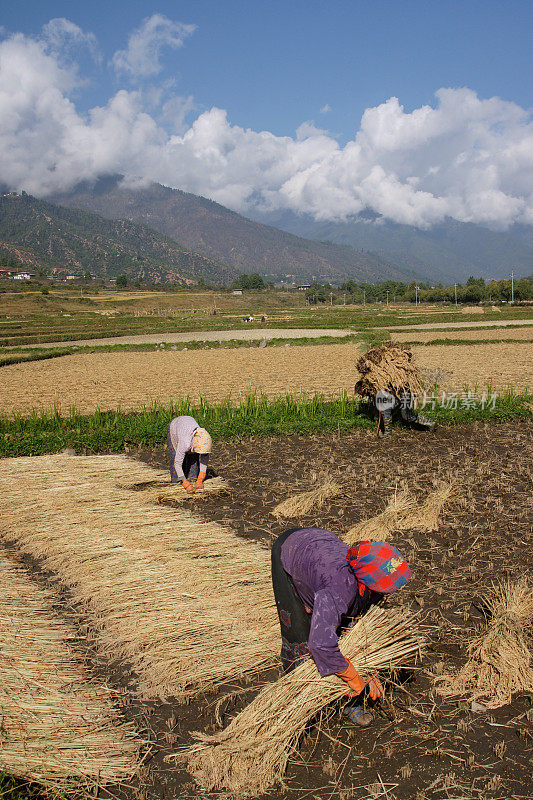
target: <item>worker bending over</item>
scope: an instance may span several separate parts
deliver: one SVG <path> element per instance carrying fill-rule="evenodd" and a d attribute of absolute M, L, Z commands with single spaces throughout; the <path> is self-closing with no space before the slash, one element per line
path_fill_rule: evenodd
<path fill-rule="evenodd" d="M 170 467 L 171 483 L 177 483 L 182 482 L 183 487 L 189 492 L 202 488 L 206 476 L 209 457 L 212 447 L 212 440 L 210 435 L 205 429 L 200 427 L 194 418 L 190 416 L 180 416 L 172 419 L 167 430 L 167 442 L 170 454 Z"/>
<path fill-rule="evenodd" d="M 317 528 L 288 529 L 277 538 L 272 547 L 272 574 L 274 594 L 280 622 L 282 643 L 281 658 L 284 671 L 289 672 L 305 658 L 312 657 L 321 676 L 335 674 L 345 681 L 351 698 L 359 696 L 365 687 L 365 682 L 350 661 L 343 656 L 338 643 L 338 629 L 352 626 L 355 618 L 364 613 L 385 594 L 399 590 L 413 575 L 398 550 L 383 542 L 361 542 L 349 549 L 333 532 Z M 365 727 L 371 724 L 373 717 L 359 704 L 346 707 L 345 712 L 352 721 Z M 370 696 L 373 701 L 381 696 L 382 688 L 378 676 L 373 676 L 368 682 Z"/>

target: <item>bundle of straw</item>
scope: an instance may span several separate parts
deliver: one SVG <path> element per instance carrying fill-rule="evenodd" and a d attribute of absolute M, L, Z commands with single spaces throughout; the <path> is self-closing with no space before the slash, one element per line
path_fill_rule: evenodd
<path fill-rule="evenodd" d="M 508 579 L 493 586 L 493 594 L 486 602 L 486 608 L 490 618 L 485 631 L 474 639 L 468 647 L 469 659 L 457 674 L 437 677 L 437 692 L 444 696 L 465 696 L 473 700 L 482 699 L 487 708 L 496 708 L 510 702 L 514 693 L 533 691 L 533 668 L 531 651 L 533 626 L 533 588 L 524 578 L 513 582 Z"/>
<path fill-rule="evenodd" d="M 343 487 L 339 484 L 329 478 L 319 486 L 314 489 L 307 491 L 289 498 L 277 505 L 271 512 L 277 518 L 283 517 L 286 518 L 304 516 L 312 510 L 322 507 L 327 500 L 343 493 Z"/>
<path fill-rule="evenodd" d="M 438 530 L 439 517 L 445 504 L 453 498 L 455 489 L 451 482 L 440 481 L 436 489 L 429 493 L 424 502 L 419 505 L 406 486 L 398 489 L 392 494 L 384 511 L 374 517 L 359 523 L 347 531 L 342 538 L 347 543 L 351 545 L 358 541 L 367 540 L 380 540 L 385 539 L 395 531 L 407 530 L 432 531 Z"/>
<path fill-rule="evenodd" d="M 236 797 L 256 796 L 274 784 L 282 782 L 288 761 L 307 725 L 327 706 L 346 695 L 346 685 L 336 676 L 320 677 L 312 660 L 308 660 L 292 672 L 262 690 L 253 701 L 221 732 L 212 735 L 194 734 L 198 742 L 176 757 L 188 759 L 188 769 L 200 786 L 207 790 L 226 790 Z M 420 651 L 421 643 L 413 630 L 413 620 L 398 611 L 388 611 L 374 607 L 341 638 L 342 651 L 354 664 L 357 670 L 366 677 L 378 670 L 406 666 Z"/>
<path fill-rule="evenodd" d="M 164 474 L 122 456 L 57 456 L 0 460 L 0 512 L 3 535 L 40 560 L 68 586 L 75 603 L 82 608 L 97 631 L 99 645 L 110 657 L 129 661 L 138 677 L 138 689 L 144 697 L 165 696 L 187 697 L 245 675 L 250 676 L 276 663 L 279 653 L 279 625 L 272 595 L 269 550 L 256 543 L 237 537 L 232 530 L 214 522 L 204 522 L 182 509 L 144 503 L 141 494 L 116 487 L 126 483 L 159 480 Z"/>
<path fill-rule="evenodd" d="M 131 489 L 139 492 L 139 496 L 145 502 L 149 502 L 162 503 L 166 502 L 181 503 L 190 502 L 197 500 L 209 499 L 212 495 L 221 493 L 228 490 L 228 483 L 222 477 L 218 476 L 206 481 L 201 489 L 197 489 L 193 492 L 187 492 L 181 483 L 172 483 L 168 480 L 155 480 L 144 483 L 125 486 L 120 488 Z"/>
<path fill-rule="evenodd" d="M 69 643 L 75 636 L 74 630 L 54 613 L 53 605 L 57 598 L 32 583 L 20 569 L 0 554 L 0 715 L 2 722 L 0 734 L 0 769 L 14 776 L 38 782 L 61 793 L 92 784 L 115 782 L 132 777 L 138 770 L 140 741 L 130 726 L 122 721 L 112 705 L 110 692 L 93 682 L 79 657 L 74 654 Z"/>
<path fill-rule="evenodd" d="M 369 349 L 357 362 L 356 367 L 362 377 L 360 383 L 362 387 L 369 394 L 373 395 L 379 390 L 386 390 L 398 397 L 403 390 L 409 390 L 414 395 L 419 395 L 422 391 L 422 387 L 416 368 L 412 362 L 412 354 L 406 346 L 390 341 L 381 346 Z"/>

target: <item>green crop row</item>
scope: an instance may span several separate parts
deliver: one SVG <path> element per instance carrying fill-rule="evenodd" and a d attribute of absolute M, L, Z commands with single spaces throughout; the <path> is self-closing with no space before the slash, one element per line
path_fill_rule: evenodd
<path fill-rule="evenodd" d="M 372 428 L 375 424 L 368 404 L 343 394 L 338 399 L 329 399 L 319 395 L 289 394 L 272 399 L 262 394 L 246 394 L 237 403 L 227 399 L 215 405 L 204 399 L 195 402 L 188 398 L 166 405 L 158 403 L 135 412 L 113 411 L 97 411 L 89 415 L 82 415 L 74 408 L 63 414 L 58 406 L 50 411 L 35 412 L 29 416 L 16 415 L 0 417 L 0 456 L 24 456 L 58 452 L 67 447 L 79 452 L 118 452 L 129 446 L 161 446 L 164 442 L 167 425 L 173 417 L 188 413 L 210 431 L 214 439 L 287 434 L 307 434 L 317 432 L 342 433 L 358 427 Z M 499 422 L 531 417 L 530 396 L 526 394 L 518 395 L 511 390 L 483 404 L 458 402 L 457 407 L 447 407 L 437 402 L 423 411 L 444 425 L 482 420 Z"/>

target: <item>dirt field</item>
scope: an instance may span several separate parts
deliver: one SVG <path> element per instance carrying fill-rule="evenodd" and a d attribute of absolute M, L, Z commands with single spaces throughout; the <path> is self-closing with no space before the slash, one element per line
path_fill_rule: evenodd
<path fill-rule="evenodd" d="M 102 409 L 116 408 L 135 409 L 158 398 L 164 401 L 187 395 L 195 397 L 201 394 L 212 400 L 258 388 L 270 395 L 301 390 L 334 394 L 341 390 L 352 391 L 356 378 L 355 364 L 361 352 L 359 344 L 338 344 L 263 348 L 254 347 L 238 349 L 177 352 L 163 351 L 143 353 L 104 353 L 67 356 L 50 360 L 1 367 L 2 391 L 0 399 L 0 412 L 27 412 L 33 408 L 50 408 L 56 400 L 64 410 L 74 405 L 82 412 L 92 412 L 98 406 Z M 425 373 L 428 387 L 433 388 L 436 379 L 441 390 L 462 391 L 466 385 L 484 389 L 490 381 L 494 389 L 502 390 L 511 385 L 520 390 L 533 384 L 533 345 L 525 342 L 464 346 L 423 346 L 414 348 L 415 357 Z"/>
<path fill-rule="evenodd" d="M 352 726 L 336 712 L 320 729 L 312 727 L 288 766 L 287 790 L 273 789 L 263 800 L 475 800 L 531 800 L 532 698 L 520 694 L 500 709 L 491 712 L 464 699 L 444 700 L 434 693 L 433 677 L 463 665 L 467 643 L 483 620 L 480 603 L 497 577 L 522 575 L 531 569 L 530 465 L 533 425 L 478 425 L 439 429 L 433 436 L 395 428 L 393 438 L 384 444 L 367 430 L 341 436 L 285 437 L 217 443 L 211 464 L 231 484 L 229 492 L 194 508 L 204 519 L 222 521 L 239 534 L 269 543 L 286 528 L 300 525 L 325 527 L 337 533 L 382 510 L 391 492 L 404 481 L 414 493 L 423 498 L 439 478 L 456 481 L 457 499 L 443 513 L 438 532 L 430 534 L 407 531 L 390 537 L 413 568 L 414 578 L 390 603 L 406 603 L 420 612 L 420 625 L 429 641 L 421 669 L 399 676 L 395 685 L 387 685 L 387 698 L 374 707 L 375 724 L 366 731 Z M 154 744 L 138 785 L 113 788 L 110 798 L 152 800 L 213 798 L 230 800 L 229 795 L 207 795 L 196 787 L 188 774 L 166 762 L 165 757 L 191 741 L 191 731 L 211 732 L 218 728 L 214 708 L 223 695 L 210 694 L 186 706 L 170 701 L 140 701 L 132 691 L 122 711 Z M 120 694 L 133 678 L 127 663 L 107 663 L 97 649 L 86 607 L 77 607 L 67 591 L 57 613 L 65 613 L 80 632 L 80 643 L 85 642 L 87 667 Z M 269 512 L 290 494 L 307 489 L 316 476 L 327 475 L 346 484 L 345 495 L 327 503 L 320 511 L 282 524 Z M 223 726 L 255 694 L 262 680 L 274 680 L 278 673 L 274 669 L 246 686 L 234 682 L 227 690 L 245 692 L 224 700 L 220 708 Z M 167 454 L 163 449 L 139 451 L 134 456 L 155 466 L 166 466 Z M 44 575 L 33 560 L 24 560 L 36 580 L 58 586 L 53 575 Z"/>
<path fill-rule="evenodd" d="M 485 340 L 496 340 L 496 341 L 509 339 L 516 340 L 533 341 L 533 326 L 528 327 L 512 328 L 508 327 L 494 328 L 483 328 L 474 330 L 466 329 L 460 329 L 458 330 L 451 328 L 444 330 L 441 329 L 429 331 L 414 331 L 393 333 L 392 338 L 397 341 L 402 342 L 410 341 L 427 342 L 435 340 L 448 339 L 453 340 L 455 339 L 476 341 Z"/>

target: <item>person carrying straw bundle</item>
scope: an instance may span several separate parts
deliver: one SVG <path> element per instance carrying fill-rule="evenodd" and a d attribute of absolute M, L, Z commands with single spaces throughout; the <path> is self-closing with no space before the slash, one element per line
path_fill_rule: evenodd
<path fill-rule="evenodd" d="M 281 629 L 282 646 L 281 659 L 284 672 L 290 672 L 305 659 L 311 657 L 322 677 L 335 674 L 346 682 L 348 697 L 359 699 L 367 684 L 372 701 L 378 699 L 383 691 L 378 675 L 371 677 L 366 684 L 351 662 L 343 656 L 338 643 L 339 629 L 350 627 L 356 619 L 384 596 L 399 589 L 413 576 L 408 565 L 397 550 L 384 542 L 358 542 L 356 546 L 348 548 L 333 532 L 317 528 L 294 528 L 286 531 L 277 538 L 272 547 L 272 576 L 274 593 Z M 345 707 L 344 712 L 353 722 L 365 727 L 372 723 L 373 717 L 358 701 Z"/>
<path fill-rule="evenodd" d="M 355 385 L 355 393 L 374 401 L 378 416 L 378 436 L 387 437 L 391 435 L 393 413 L 399 408 L 403 421 L 410 427 L 420 430 L 435 431 L 435 422 L 424 416 L 417 414 L 414 409 L 417 396 L 422 393 L 422 387 L 415 367 L 412 361 L 412 354 L 407 347 L 389 341 L 382 346 L 369 349 L 358 361 L 356 366 L 362 377 Z"/>
<path fill-rule="evenodd" d="M 170 456 L 170 474 L 172 483 L 181 483 L 188 493 L 193 492 L 197 489 L 201 489 L 206 478 L 209 457 L 212 447 L 212 440 L 210 435 L 204 428 L 200 427 L 194 417 L 185 415 L 173 418 L 167 429 L 167 440 Z"/>

